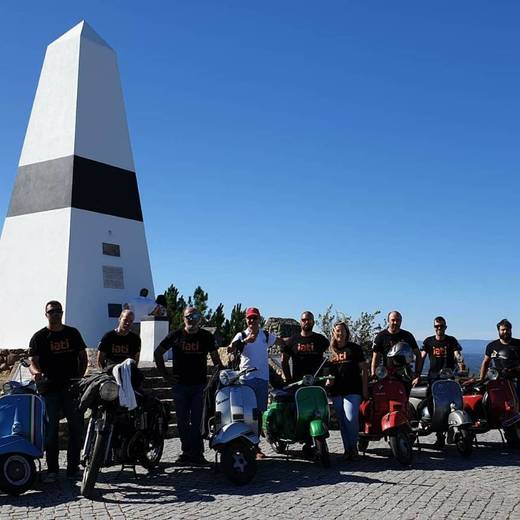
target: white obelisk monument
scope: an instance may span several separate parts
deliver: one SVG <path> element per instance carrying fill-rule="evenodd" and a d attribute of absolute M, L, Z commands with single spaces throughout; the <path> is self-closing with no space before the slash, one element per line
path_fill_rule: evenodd
<path fill-rule="evenodd" d="M 78 328 L 89 346 L 95 346 L 102 334 L 114 326 L 122 304 L 138 294 L 141 288 L 148 288 L 153 296 L 153 285 L 137 182 L 115 52 L 84 21 L 48 45 L 23 146 L 14 188 L 0 241 L 0 315 L 3 319 L 0 328 L 0 348 L 26 348 L 33 333 L 46 324 L 44 305 L 48 300 L 57 299 L 64 305 L 66 323 Z"/>

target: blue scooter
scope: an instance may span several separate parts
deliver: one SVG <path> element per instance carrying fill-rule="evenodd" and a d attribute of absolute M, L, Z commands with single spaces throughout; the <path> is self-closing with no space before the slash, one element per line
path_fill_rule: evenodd
<path fill-rule="evenodd" d="M 43 399 L 37 395 L 36 385 L 34 381 L 21 381 L 11 380 L 3 384 L 3 394 L 0 398 L 0 490 L 12 495 L 19 495 L 31 488 L 36 476 L 35 459 L 39 459 L 43 456 L 45 439 L 45 405 Z M 28 366 L 28 362 L 24 360 L 22 366 Z"/>

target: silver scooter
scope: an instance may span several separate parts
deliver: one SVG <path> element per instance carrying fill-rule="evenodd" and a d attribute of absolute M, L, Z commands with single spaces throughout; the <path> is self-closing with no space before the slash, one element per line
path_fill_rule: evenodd
<path fill-rule="evenodd" d="M 412 407 L 418 426 L 412 431 L 419 436 L 428 435 L 432 433 L 442 433 L 447 432 L 447 444 L 454 444 L 461 455 L 467 456 L 471 454 L 474 437 L 472 430 L 472 419 L 464 409 L 462 391 L 459 383 L 453 379 L 454 375 L 451 369 L 445 368 L 440 371 L 438 380 L 433 381 L 429 394 L 427 385 L 413 387 L 410 394 L 409 402 Z"/>
<path fill-rule="evenodd" d="M 239 371 L 226 369 L 219 372 L 219 383 L 215 398 L 215 415 L 209 419 L 209 446 L 216 451 L 216 460 L 220 453 L 220 465 L 227 478 L 235 484 L 245 484 L 251 481 L 256 472 L 256 449 L 259 442 L 259 414 L 256 397 L 254 390 L 240 381 L 240 377 L 257 369 L 249 368 Z"/>

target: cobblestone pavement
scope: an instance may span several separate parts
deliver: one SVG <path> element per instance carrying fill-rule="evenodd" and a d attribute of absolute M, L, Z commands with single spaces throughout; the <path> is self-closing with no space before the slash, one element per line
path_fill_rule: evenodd
<path fill-rule="evenodd" d="M 79 486 L 71 484 L 62 476 L 56 485 L 39 484 L 36 489 L 16 498 L 0 495 L 0 519 L 36 518 L 40 520 L 72 517 L 78 519 L 124 519 L 128 518 L 193 519 L 209 517 L 213 520 L 236 518 L 254 518 L 258 520 L 278 517 L 286 519 L 315 517 L 321 519 L 347 518 L 366 519 L 477 519 L 520 519 L 520 453 L 505 449 L 497 432 L 478 437 L 481 444 L 469 459 L 462 458 L 452 446 L 441 452 L 435 452 L 428 446 L 435 441 L 433 437 L 423 439 L 423 451 L 416 454 L 412 469 L 403 469 L 389 455 L 389 450 L 383 442 L 371 444 L 367 457 L 355 462 L 342 462 L 339 433 L 333 431 L 330 443 L 333 466 L 329 469 L 323 469 L 314 463 L 294 457 L 288 460 L 266 449 L 269 458 L 259 463 L 258 473 L 251 484 L 241 487 L 233 486 L 211 468 L 180 468 L 171 463 L 178 454 L 179 440 L 168 440 L 165 455 L 158 472 L 148 476 L 143 469 L 138 469 L 139 477 L 136 481 L 130 469 L 119 475 L 119 468 L 104 469 L 93 501 L 79 496 Z"/>

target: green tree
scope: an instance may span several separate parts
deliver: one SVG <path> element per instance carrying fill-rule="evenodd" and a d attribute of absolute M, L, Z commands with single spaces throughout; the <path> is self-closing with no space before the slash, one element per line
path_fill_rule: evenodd
<path fill-rule="evenodd" d="M 226 319 L 224 311 L 224 307 L 221 302 L 217 307 L 213 313 L 209 314 L 208 319 L 208 324 L 213 327 L 216 327 L 217 330 L 222 333 L 223 329 Z"/>
<path fill-rule="evenodd" d="M 208 306 L 208 293 L 203 290 L 199 285 L 198 285 L 193 294 L 193 306 L 200 312 L 202 316 L 206 317 L 209 321 L 210 317 L 207 316 Z M 211 309 L 209 313 L 211 316 Z"/>
<path fill-rule="evenodd" d="M 343 321 L 348 325 L 351 335 L 351 340 L 362 346 L 366 353 L 369 351 L 373 342 L 375 335 L 383 328 L 382 324 L 376 321 L 381 312 L 377 309 L 374 313 L 362 312 L 358 318 L 354 320 L 351 316 L 333 308 L 333 305 L 329 305 L 323 314 L 318 315 L 317 323 L 324 334 L 330 339 L 332 334 L 332 329 L 336 321 Z"/>

